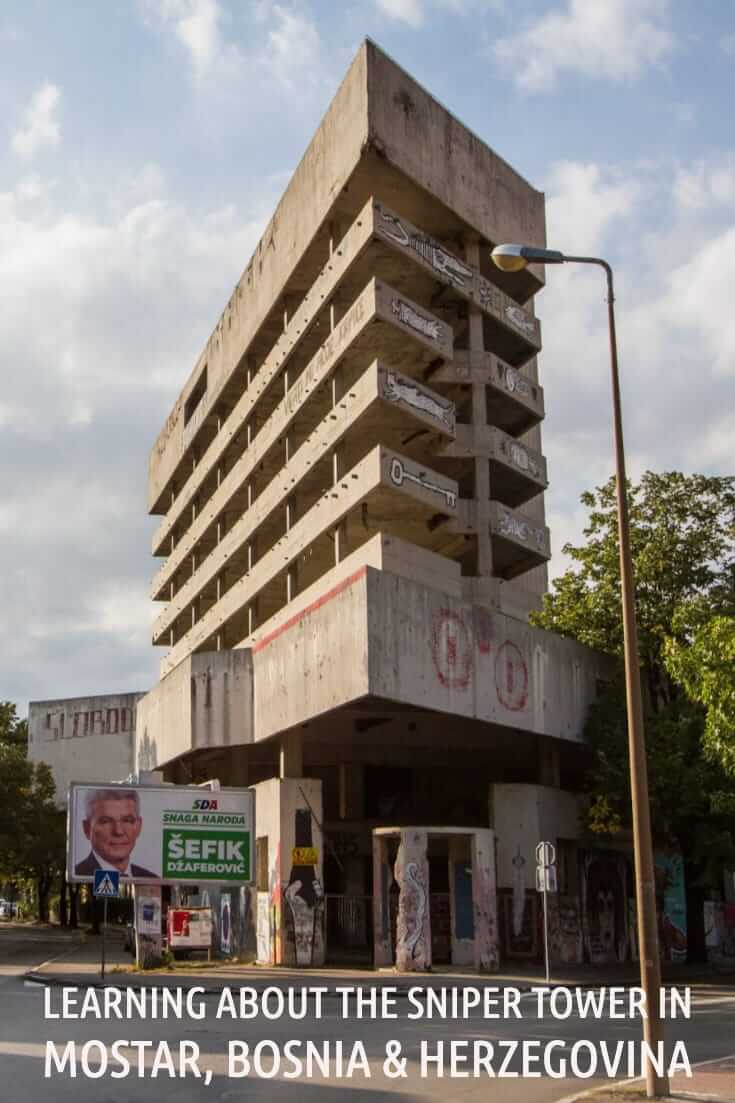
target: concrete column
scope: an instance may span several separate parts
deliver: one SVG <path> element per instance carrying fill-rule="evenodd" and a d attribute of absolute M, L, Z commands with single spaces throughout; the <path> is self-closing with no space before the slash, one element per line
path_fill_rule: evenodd
<path fill-rule="evenodd" d="M 402 971 L 423 971 L 431 968 L 431 934 L 429 908 L 429 871 L 427 853 L 427 831 L 408 829 L 401 832 L 399 848 L 394 871 L 395 878 L 399 886 L 399 905 L 396 940 L 396 968 Z"/>
<path fill-rule="evenodd" d="M 390 918 L 390 886 L 392 878 L 388 857 L 389 851 L 389 840 L 385 836 L 373 835 L 372 841 L 373 861 L 373 922 L 374 966 L 378 968 L 394 965 Z"/>
<path fill-rule="evenodd" d="M 301 729 L 297 729 L 286 733 L 281 737 L 279 753 L 279 778 L 303 778 L 303 741 Z"/>
<path fill-rule="evenodd" d="M 475 489 L 474 494 L 476 505 L 478 552 L 477 572 L 479 576 L 488 577 L 493 575 L 492 552 L 489 528 L 489 510 L 490 488 L 489 465 L 486 458 L 476 457 L 474 462 L 475 468 Z M 472 384 L 472 409 L 473 443 L 477 442 L 481 431 L 487 424 L 486 407 L 486 389 L 484 384 Z M 469 348 L 471 357 L 481 357 L 484 350 L 483 317 L 482 310 L 477 306 L 469 305 Z M 474 268 L 480 269 L 480 249 L 478 240 L 468 240 L 465 244 L 464 254 L 468 264 Z"/>
<path fill-rule="evenodd" d="M 495 836 L 492 830 L 475 830 L 472 837 L 472 883 L 474 926 L 474 964 L 478 972 L 494 972 L 499 970 L 499 938 L 497 908 L 497 892 L 495 866 Z"/>
<path fill-rule="evenodd" d="M 257 892 L 257 930 L 258 960 L 274 964 L 304 967 L 323 965 L 325 955 L 323 872 L 323 839 L 320 825 L 323 820 L 321 782 L 314 779 L 268 779 L 256 785 L 256 839 L 266 838 L 268 855 L 267 888 Z"/>

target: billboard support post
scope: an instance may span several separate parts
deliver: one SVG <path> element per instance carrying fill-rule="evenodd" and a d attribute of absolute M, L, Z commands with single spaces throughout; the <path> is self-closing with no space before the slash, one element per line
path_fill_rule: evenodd
<path fill-rule="evenodd" d="M 105 896 L 103 903 L 103 915 L 102 938 L 101 967 L 101 979 L 105 980 L 106 936 L 108 913 L 108 898 Z"/>

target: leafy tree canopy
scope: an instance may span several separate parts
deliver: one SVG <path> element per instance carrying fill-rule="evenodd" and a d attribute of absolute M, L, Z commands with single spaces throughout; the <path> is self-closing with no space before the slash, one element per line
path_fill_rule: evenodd
<path fill-rule="evenodd" d="M 642 666 L 652 818 L 656 838 L 677 845 L 706 881 L 718 860 L 729 860 L 735 852 L 735 676 L 734 583 L 735 577 L 735 478 L 648 472 L 629 490 L 632 556 L 634 561 L 640 661 Z M 573 564 L 558 580 L 533 622 L 620 658 L 623 650 L 615 479 L 581 497 L 589 512 L 584 545 L 564 547 Z M 593 756 L 588 783 L 593 802 L 586 822 L 591 831 L 613 834 L 631 820 L 625 696 L 621 661 L 617 675 L 590 713 L 587 732 Z"/>
<path fill-rule="evenodd" d="M 64 815 L 55 805 L 55 787 L 51 772 L 47 765 L 29 760 L 27 756 L 27 724 L 19 720 L 14 705 L 4 701 L 0 706 L 0 879 L 16 880 L 31 879 L 38 885 L 41 917 L 45 919 L 46 901 L 52 878 L 63 869 L 65 832 Z"/>
<path fill-rule="evenodd" d="M 28 740 L 28 732 L 27 721 L 19 719 L 15 705 L 9 701 L 0 701 L 0 744 L 13 744 L 26 747 Z"/>

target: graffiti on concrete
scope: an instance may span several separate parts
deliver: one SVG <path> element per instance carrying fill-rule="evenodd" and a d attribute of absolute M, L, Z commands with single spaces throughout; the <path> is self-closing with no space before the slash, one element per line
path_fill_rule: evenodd
<path fill-rule="evenodd" d="M 269 894 L 265 892 L 258 892 L 257 897 L 256 930 L 257 947 L 256 952 L 258 962 L 265 964 L 271 964 L 271 920 Z"/>
<path fill-rule="evenodd" d="M 526 707 L 528 699 L 529 678 L 527 665 L 522 653 L 516 644 L 511 641 L 505 641 L 498 650 L 495 663 L 495 682 L 498 698 L 502 705 L 510 711 L 519 711 Z"/>
<path fill-rule="evenodd" d="M 608 964 L 626 961 L 628 946 L 626 870 L 624 857 L 610 853 L 593 851 L 586 854 L 583 861 L 582 893 L 583 929 L 586 952 L 592 964 Z"/>
<path fill-rule="evenodd" d="M 45 725 L 48 740 L 84 737 L 96 735 L 114 735 L 132 732 L 134 728 L 134 712 L 130 707 L 74 711 L 69 716 L 63 711 L 47 713 Z"/>
<path fill-rule="evenodd" d="M 448 688 L 466 689 L 472 676 L 473 666 L 473 650 L 472 637 L 462 617 L 448 609 L 442 609 L 434 621 L 431 638 L 431 653 L 436 674 L 441 684 Z"/>
<path fill-rule="evenodd" d="M 582 929 L 578 907 L 575 899 L 571 898 L 558 899 L 558 934 L 557 939 L 558 947 L 555 955 L 558 960 L 565 964 L 581 964 L 583 959 L 583 950 Z"/>
<path fill-rule="evenodd" d="M 475 641 L 480 654 L 489 654 L 492 648 L 495 638 L 495 631 L 492 619 L 489 613 L 481 607 L 473 607 L 472 614 L 472 625 Z"/>
<path fill-rule="evenodd" d="M 657 907 L 659 919 L 661 950 L 664 960 L 672 962 L 686 961 L 687 953 L 687 912 L 683 860 L 681 855 L 676 853 L 655 853 L 655 868 Z"/>
<path fill-rule="evenodd" d="M 442 325 L 437 319 L 424 316 L 411 305 L 403 300 L 394 297 L 391 302 L 392 311 L 401 323 L 408 326 L 428 339 L 439 342 L 442 336 Z"/>
<path fill-rule="evenodd" d="M 406 952 L 410 954 L 411 958 L 415 960 L 417 949 L 423 937 L 423 925 L 426 911 L 427 895 L 426 888 L 420 875 L 418 863 L 412 862 L 407 864 L 405 871 L 404 886 L 408 886 L 414 895 L 415 900 L 413 920 L 413 927 L 409 923 L 404 933 L 403 945 Z"/>
<path fill-rule="evenodd" d="M 406 481 L 411 482 L 424 489 L 443 497 L 448 507 L 452 509 L 456 508 L 456 493 L 448 487 L 444 487 L 422 475 L 409 471 L 400 459 L 394 456 L 390 468 L 390 479 L 398 488 Z"/>
<path fill-rule="evenodd" d="M 473 273 L 471 268 L 428 236 L 414 232 L 409 233 L 398 217 L 379 207 L 382 221 L 382 233 L 400 245 L 412 249 L 440 275 L 453 285 L 462 288 L 471 281 Z"/>
<path fill-rule="evenodd" d="M 313 964 L 315 952 L 321 943 L 322 917 L 324 898 L 323 888 L 317 876 L 315 866 L 312 862 L 293 863 L 288 884 L 283 893 L 287 908 L 287 936 L 294 949 L 295 965 L 300 966 L 309 966 Z M 311 814 L 309 808 L 296 808 L 294 814 L 294 855 L 306 857 L 313 856 Z"/>
<path fill-rule="evenodd" d="M 498 374 L 503 385 L 508 392 L 529 399 L 532 397 L 530 382 L 516 370 L 509 366 L 498 362 Z"/>
<path fill-rule="evenodd" d="M 518 938 L 522 933 L 525 905 L 525 876 L 524 869 L 526 861 L 521 852 L 519 845 L 518 850 L 511 863 L 513 868 L 512 881 L 512 930 L 514 937 Z"/>
<path fill-rule="evenodd" d="M 388 372 L 382 392 L 382 397 L 392 403 L 404 402 L 408 405 L 424 412 L 435 418 L 452 431 L 454 430 L 454 404 L 450 402 L 443 403 L 419 387 L 411 381 L 399 379 L 395 372 Z"/>
<path fill-rule="evenodd" d="M 486 610 L 474 607 L 468 620 L 459 612 L 446 608 L 439 609 L 433 618 L 429 644 L 435 674 L 441 685 L 450 689 L 466 690 L 472 681 L 475 664 L 475 647 L 480 657 L 495 652 L 494 679 L 497 698 L 502 706 L 512 712 L 522 711 L 527 705 L 529 693 L 529 675 L 528 666 L 520 648 L 512 640 L 505 640 L 496 648 L 494 624 L 490 615 Z"/>
<path fill-rule="evenodd" d="M 530 337 L 535 335 L 536 327 L 534 321 L 530 319 L 526 312 L 519 307 L 514 305 L 508 305 L 505 309 L 506 316 L 512 323 L 517 328 Z"/>
<path fill-rule="evenodd" d="M 539 551 L 544 551 L 546 542 L 545 533 L 543 527 L 537 527 L 507 511 L 499 510 L 498 530 L 500 535 L 515 539 L 525 544 L 535 544 Z"/>
<path fill-rule="evenodd" d="M 426 835 L 422 832 L 403 832 L 394 870 L 395 879 L 399 889 L 399 900 L 396 933 L 396 964 L 399 969 L 421 970 L 431 966 L 430 932 L 428 906 L 428 869 L 426 861 Z"/>
<path fill-rule="evenodd" d="M 542 476 L 538 464 L 531 454 L 520 444 L 512 438 L 501 438 L 501 450 L 512 464 L 520 470 L 538 479 Z"/>

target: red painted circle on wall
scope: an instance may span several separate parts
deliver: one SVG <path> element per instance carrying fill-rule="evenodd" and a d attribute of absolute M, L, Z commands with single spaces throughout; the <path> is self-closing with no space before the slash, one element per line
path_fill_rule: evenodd
<path fill-rule="evenodd" d="M 526 706 L 528 698 L 528 689 L 529 681 L 528 670 L 524 657 L 516 644 L 510 641 L 505 641 L 498 650 L 495 665 L 495 681 L 498 697 L 502 705 L 511 711 L 520 711 Z"/>
<path fill-rule="evenodd" d="M 461 617 L 450 610 L 442 609 L 434 620 L 431 641 L 431 651 L 436 674 L 441 684 L 446 687 L 463 689 L 467 688 L 472 675 L 473 661 L 473 648 L 471 634 Z"/>

